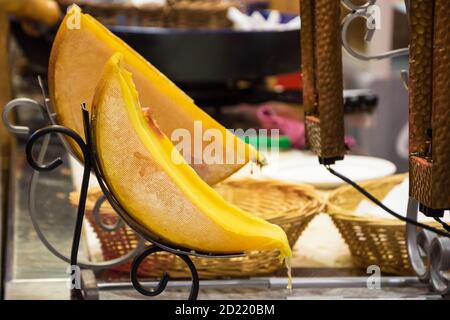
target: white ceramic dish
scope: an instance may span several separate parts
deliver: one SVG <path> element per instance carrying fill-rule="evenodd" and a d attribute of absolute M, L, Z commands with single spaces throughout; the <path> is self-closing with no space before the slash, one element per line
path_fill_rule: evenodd
<path fill-rule="evenodd" d="M 322 188 L 333 188 L 343 184 L 342 180 L 329 173 L 324 166 L 320 165 L 316 156 L 308 155 L 298 152 L 296 152 L 280 158 L 277 165 L 269 166 L 262 170 L 262 175 L 269 178 L 291 182 L 307 183 Z M 338 172 L 357 182 L 380 178 L 394 174 L 396 171 L 396 166 L 390 161 L 378 158 L 363 156 L 359 156 L 347 155 L 343 161 L 337 161 L 333 168 Z"/>

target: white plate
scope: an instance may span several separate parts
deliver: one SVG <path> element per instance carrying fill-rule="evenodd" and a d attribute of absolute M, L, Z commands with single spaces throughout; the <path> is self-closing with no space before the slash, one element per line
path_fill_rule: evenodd
<path fill-rule="evenodd" d="M 269 178 L 280 180 L 311 184 L 323 188 L 333 188 L 345 183 L 327 171 L 325 167 L 319 164 L 317 156 L 308 156 L 297 154 L 292 154 L 292 156 L 280 158 L 277 165 L 262 170 L 262 175 Z M 378 158 L 362 156 L 357 156 L 347 155 L 343 161 L 337 161 L 333 168 L 338 172 L 348 177 L 354 181 L 359 182 L 388 176 L 396 172 L 396 167 L 392 162 Z"/>

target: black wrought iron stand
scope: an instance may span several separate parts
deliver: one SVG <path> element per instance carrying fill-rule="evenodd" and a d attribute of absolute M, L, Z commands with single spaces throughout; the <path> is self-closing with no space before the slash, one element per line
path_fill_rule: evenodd
<path fill-rule="evenodd" d="M 74 231 L 70 258 L 72 287 L 71 296 L 76 299 L 84 299 L 83 291 L 77 280 L 80 277 L 76 273 L 81 271 L 78 265 L 78 252 L 82 229 L 86 202 L 91 171 L 95 173 L 96 177 L 105 196 L 119 215 L 125 220 L 129 220 L 129 216 L 120 204 L 110 192 L 97 164 L 90 133 L 90 126 L 89 113 L 84 105 L 82 109 L 86 142 L 74 131 L 68 128 L 58 125 L 50 125 L 34 132 L 28 140 L 26 147 L 26 153 L 27 161 L 33 169 L 39 172 L 46 172 L 51 171 L 59 167 L 62 163 L 62 159 L 58 157 L 49 163 L 45 164 L 35 160 L 33 156 L 33 148 L 37 141 L 44 136 L 56 133 L 62 135 L 74 140 L 81 150 L 83 155 L 84 169 L 75 227 Z M 176 255 L 184 261 L 190 270 L 192 279 L 192 286 L 189 299 L 194 300 L 197 298 L 199 289 L 199 277 L 195 266 L 189 257 L 192 253 L 182 248 L 175 248 L 161 243 L 148 234 L 148 232 L 143 232 L 142 228 L 138 227 L 134 229 L 148 241 L 153 244 L 136 256 L 132 264 L 131 273 L 131 281 L 135 289 L 142 294 L 146 296 L 154 296 L 158 295 L 164 291 L 169 280 L 169 275 L 165 273 L 156 288 L 151 290 L 146 289 L 138 280 L 138 270 L 141 263 L 150 255 L 159 252 L 168 252 Z M 212 257 L 212 255 L 197 253 L 196 255 Z M 129 222 L 132 228 L 135 223 Z"/>
<path fill-rule="evenodd" d="M 71 297 L 75 299 L 84 299 L 91 295 L 84 290 L 83 270 L 98 270 L 105 269 L 122 264 L 134 258 L 131 267 L 131 284 L 137 291 L 146 296 L 156 296 L 160 294 L 166 289 L 169 279 L 168 273 L 164 273 L 155 288 L 149 290 L 138 280 L 138 270 L 140 265 L 148 256 L 160 252 L 166 252 L 177 256 L 182 259 L 189 269 L 192 281 L 189 299 L 196 300 L 199 290 L 199 279 L 196 267 L 190 258 L 192 256 L 207 258 L 226 258 L 243 256 L 240 254 L 216 254 L 194 251 L 188 248 L 177 247 L 166 243 L 134 221 L 111 192 L 107 182 L 97 164 L 96 149 L 92 139 L 89 113 L 85 105 L 81 106 L 84 127 L 85 141 L 75 131 L 57 124 L 56 115 L 52 110 L 42 79 L 38 78 L 44 100 L 44 106 L 31 99 L 21 98 L 13 100 L 4 107 L 2 118 L 4 126 L 13 134 L 27 137 L 26 152 L 26 158 L 31 167 L 35 170 L 31 177 L 29 192 L 29 212 L 32 223 L 41 241 L 54 255 L 70 264 L 72 286 Z M 71 150 L 65 139 L 72 139 L 82 150 L 84 170 L 79 199 L 70 257 L 66 256 L 55 248 L 46 237 L 41 229 L 37 218 L 36 197 L 37 182 L 40 174 L 54 170 L 63 163 L 61 156 L 46 164 L 43 163 L 50 142 L 51 134 L 57 134 L 66 150 L 71 154 Z M 94 219 L 101 228 L 107 231 L 113 232 L 123 227 L 125 223 L 135 231 L 140 237 L 135 249 L 118 258 L 102 262 L 78 261 L 78 254 L 90 178 L 91 173 L 95 174 L 103 195 L 97 200 L 93 212 Z M 30 128 L 11 124 L 9 114 L 19 106 L 38 109 L 49 124 L 45 127 L 37 130 L 30 135 Z M 100 208 L 106 199 L 121 219 L 114 225 L 105 225 L 101 220 L 99 214 Z M 34 146 L 41 138 L 43 139 L 37 158 L 33 156 Z M 145 242 L 152 243 L 146 247 Z"/>
<path fill-rule="evenodd" d="M 77 262 L 78 260 L 78 253 L 81 236 L 85 206 L 89 183 L 91 168 L 91 158 L 89 149 L 81 137 L 72 130 L 61 126 L 53 125 L 38 130 L 31 135 L 26 146 L 26 153 L 27 161 L 34 170 L 41 172 L 46 172 L 54 170 L 62 164 L 61 158 L 57 158 L 48 164 L 37 163 L 33 157 L 33 146 L 40 138 L 48 134 L 57 133 L 63 134 L 74 140 L 82 150 L 84 159 L 84 169 L 82 186 L 79 201 L 76 221 L 72 244 L 70 260 L 71 269 L 72 289 L 71 296 L 77 299 L 83 299 L 83 294 L 76 280 L 79 275 L 75 273 L 79 271 Z"/>

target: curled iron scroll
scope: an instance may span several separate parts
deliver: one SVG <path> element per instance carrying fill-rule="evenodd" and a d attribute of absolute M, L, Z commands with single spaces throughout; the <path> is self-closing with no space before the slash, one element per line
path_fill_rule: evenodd
<path fill-rule="evenodd" d="M 363 5 L 359 5 L 355 4 L 350 0 L 342 0 L 343 4 L 352 11 L 344 19 L 342 25 L 342 44 L 345 50 L 352 56 L 358 59 L 363 61 L 376 60 L 380 60 L 392 58 L 409 54 L 409 49 L 405 48 L 393 50 L 379 54 L 374 55 L 370 55 L 364 54 L 353 49 L 348 40 L 348 33 L 349 27 L 354 20 L 361 17 L 367 20 L 372 19 L 372 15 L 371 8 L 375 8 L 376 0 L 370 0 Z M 366 41 L 370 41 L 374 35 L 376 30 L 376 26 L 371 27 L 373 28 L 368 28 L 365 38 Z"/>
<path fill-rule="evenodd" d="M 150 246 L 140 254 L 136 257 L 132 264 L 131 273 L 131 280 L 134 287 L 137 291 L 146 296 L 156 296 L 162 293 L 165 289 L 168 283 L 169 279 L 169 275 L 165 272 L 159 282 L 156 288 L 150 290 L 146 288 L 139 282 L 138 277 L 138 271 L 139 267 L 147 257 L 153 254 L 160 252 L 168 252 L 162 249 L 155 246 Z M 190 270 L 192 282 L 191 291 L 190 290 L 189 300 L 196 300 L 198 295 L 199 289 L 199 277 L 196 268 L 191 259 L 187 255 L 183 254 L 174 254 L 183 260 Z"/>
<path fill-rule="evenodd" d="M 3 125 L 14 135 L 19 136 L 27 136 L 31 133 L 31 129 L 26 126 L 18 126 L 12 123 L 10 115 L 16 108 L 23 107 L 40 110 L 43 116 L 48 122 L 48 124 L 54 124 L 54 119 L 51 118 L 52 113 L 48 106 L 48 99 L 44 97 L 46 101 L 45 107 L 33 99 L 23 98 L 15 99 L 6 104 L 3 111 L 2 116 Z M 53 245 L 50 242 L 45 235 L 40 226 L 37 213 L 36 196 L 36 191 L 39 183 L 40 171 L 32 171 L 28 194 L 28 204 L 30 219 L 33 226 L 39 238 L 44 245 L 50 252 L 63 261 L 70 263 L 70 257 L 61 252 Z M 144 247 L 144 241 L 140 238 L 136 248 L 124 255 L 115 259 L 99 262 L 80 261 L 78 264 L 81 268 L 84 268 L 96 270 L 108 268 L 122 264 L 134 257 L 136 253 L 141 251 Z M 45 134 L 42 139 L 43 140 L 36 159 L 31 159 L 37 167 L 42 166 L 42 162 L 46 156 L 50 141 L 50 134 Z M 55 160 L 53 166 L 60 165 L 61 158 Z M 117 228 L 121 227 L 122 223 L 118 223 Z M 42 80 L 40 82 L 42 86 Z"/>
<path fill-rule="evenodd" d="M 60 157 L 55 158 L 47 164 L 35 161 L 33 154 L 33 148 L 36 142 L 42 137 L 55 133 L 63 134 L 74 140 L 78 145 L 82 151 L 84 160 L 83 184 L 81 189 L 77 212 L 76 222 L 73 237 L 70 259 L 70 263 L 72 272 L 77 272 L 78 262 L 78 253 L 81 236 L 87 194 L 88 190 L 91 167 L 89 149 L 80 136 L 73 130 L 60 126 L 51 125 L 38 130 L 30 136 L 26 145 L 26 157 L 29 164 L 33 169 L 39 172 L 47 172 L 55 169 L 60 166 L 63 162 Z M 81 288 L 73 285 L 72 290 L 73 295 L 78 299 L 83 299 L 84 297 Z"/>
<path fill-rule="evenodd" d="M 414 271 L 423 282 L 431 284 L 436 291 L 443 295 L 448 295 L 450 292 L 450 275 L 448 271 L 450 270 L 450 238 L 438 237 L 435 233 L 425 230 L 421 230 L 412 224 L 407 224 L 406 228 L 407 240 L 407 247 L 411 265 Z M 411 219 L 417 220 L 418 214 L 418 202 L 414 199 L 409 197 L 407 217 Z"/>

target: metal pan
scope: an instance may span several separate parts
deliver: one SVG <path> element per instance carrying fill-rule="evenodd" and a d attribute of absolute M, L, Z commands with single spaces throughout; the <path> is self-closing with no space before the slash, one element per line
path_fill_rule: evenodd
<path fill-rule="evenodd" d="M 209 83 L 227 83 L 239 80 L 255 81 L 266 76 L 287 73 L 300 70 L 300 34 L 299 30 L 285 31 L 244 32 L 225 29 L 221 30 L 192 30 L 115 26 L 110 29 L 153 64 L 162 72 L 176 83 L 202 84 Z M 25 54 L 36 70 L 46 70 L 50 51 L 54 36 L 54 32 L 50 32 L 38 38 L 31 37 L 24 33 L 18 23 L 12 22 L 12 31 Z"/>

